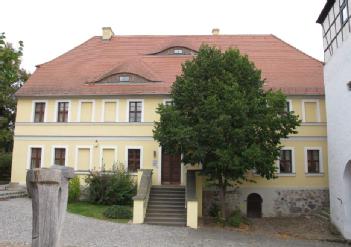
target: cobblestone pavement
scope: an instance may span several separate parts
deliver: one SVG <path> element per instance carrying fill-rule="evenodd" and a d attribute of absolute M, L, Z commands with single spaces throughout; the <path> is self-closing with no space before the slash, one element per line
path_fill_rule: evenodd
<path fill-rule="evenodd" d="M 257 246 L 270 247 L 293 247 L 316 247 L 333 246 L 338 247 L 345 246 L 342 244 L 316 241 L 288 240 L 275 239 L 262 235 L 255 235 L 236 232 L 231 232 L 219 229 L 205 228 L 194 230 L 183 227 L 173 227 L 142 225 L 121 224 L 97 220 L 81 216 L 71 214 L 67 214 L 64 227 L 63 238 L 65 246 L 80 246 L 84 247 L 97 246 L 101 247 L 118 246 L 151 246 L 155 247 L 160 246 L 164 247 L 173 246 L 230 246 L 241 247 L 248 246 L 253 247 Z M 6 246 L 17 247 L 27 246 L 31 240 L 31 200 L 24 198 L 0 201 L 0 247 Z"/>

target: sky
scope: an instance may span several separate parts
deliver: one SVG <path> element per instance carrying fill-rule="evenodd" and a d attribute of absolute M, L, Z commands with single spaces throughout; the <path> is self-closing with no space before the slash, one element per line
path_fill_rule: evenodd
<path fill-rule="evenodd" d="M 322 61 L 323 57 L 322 29 L 316 20 L 324 5 L 327 0 L 186 0 L 169 1 L 165 0 L 12 0 L 1 0 L 0 5 L 0 32 L 5 32 L 8 41 L 15 44 L 21 39 L 24 43 L 24 54 L 22 62 L 22 67 L 30 72 L 34 71 L 36 65 L 49 61 L 89 39 L 91 36 L 101 35 L 101 28 L 107 26 L 111 27 L 116 35 L 182 35 L 211 34 L 212 28 L 219 28 L 221 34 L 273 34 L 306 53 Z"/>

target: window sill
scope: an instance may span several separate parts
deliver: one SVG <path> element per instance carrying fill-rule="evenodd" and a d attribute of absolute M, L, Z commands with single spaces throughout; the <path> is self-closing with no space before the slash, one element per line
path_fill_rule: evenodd
<path fill-rule="evenodd" d="M 324 176 L 324 173 L 305 173 L 305 176 L 312 177 L 320 177 Z"/>
<path fill-rule="evenodd" d="M 277 173 L 276 175 L 279 177 L 296 177 L 296 173 Z"/>

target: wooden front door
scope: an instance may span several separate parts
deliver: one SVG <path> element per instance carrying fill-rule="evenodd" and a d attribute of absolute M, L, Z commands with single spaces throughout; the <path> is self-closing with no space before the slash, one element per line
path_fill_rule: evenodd
<path fill-rule="evenodd" d="M 164 152 L 162 152 L 162 159 L 161 163 L 162 167 L 162 173 L 161 180 L 162 184 L 180 184 L 181 176 L 181 155 L 175 155 L 167 154 Z"/>

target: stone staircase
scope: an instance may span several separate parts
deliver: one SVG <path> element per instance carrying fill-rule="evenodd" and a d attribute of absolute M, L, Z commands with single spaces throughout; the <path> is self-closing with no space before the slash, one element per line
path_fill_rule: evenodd
<path fill-rule="evenodd" d="M 24 187 L 21 187 L 15 184 L 9 184 L 5 185 L 0 185 L 0 200 L 6 200 L 15 198 L 28 197 L 27 192 Z"/>
<path fill-rule="evenodd" d="M 330 209 L 328 208 L 322 208 L 322 209 L 315 213 L 314 215 L 318 217 L 323 220 L 330 221 Z"/>
<path fill-rule="evenodd" d="M 145 219 L 145 223 L 150 224 L 160 225 L 179 226 L 186 226 L 186 219 L 185 196 L 185 188 L 181 186 L 152 186 L 151 188 L 147 211 Z"/>

